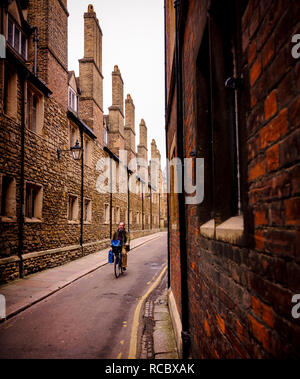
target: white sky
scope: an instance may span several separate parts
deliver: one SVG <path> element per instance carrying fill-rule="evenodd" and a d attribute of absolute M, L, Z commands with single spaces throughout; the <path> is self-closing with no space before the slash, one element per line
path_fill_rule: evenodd
<path fill-rule="evenodd" d="M 164 87 L 164 9 L 163 0 L 68 0 L 69 17 L 68 70 L 74 70 L 77 77 L 79 73 L 79 65 L 78 60 L 84 57 L 84 21 L 83 16 L 88 8 L 88 3 L 93 5 L 103 33 L 103 51 L 102 60 L 104 80 L 103 84 L 104 92 L 104 114 L 108 114 L 108 108 L 112 102 L 111 74 L 115 64 L 119 67 L 124 83 L 124 100 L 129 92 L 135 104 L 136 134 L 136 145 L 139 145 L 139 125 L 141 118 L 145 120 L 148 130 L 148 159 L 151 159 L 151 140 L 155 139 L 162 156 L 162 168 L 165 167 Z"/>

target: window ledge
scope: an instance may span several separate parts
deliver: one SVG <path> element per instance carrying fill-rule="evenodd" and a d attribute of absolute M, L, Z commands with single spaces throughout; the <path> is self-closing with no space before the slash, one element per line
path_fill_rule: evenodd
<path fill-rule="evenodd" d="M 12 223 L 17 222 L 17 217 L 16 217 L 0 216 L 0 222 L 7 223 Z"/>
<path fill-rule="evenodd" d="M 213 219 L 204 224 L 200 227 L 200 234 L 203 236 L 207 238 L 213 239 L 215 234 L 215 220 Z"/>
<path fill-rule="evenodd" d="M 239 243 L 243 236 L 244 232 L 244 225 L 243 216 L 236 216 L 238 217 L 233 217 L 229 219 L 217 227 L 216 228 L 216 239 L 224 242 L 228 242 L 232 244 L 234 244 Z"/>
<path fill-rule="evenodd" d="M 36 218 L 29 218 L 25 217 L 25 223 L 42 223 L 42 219 Z"/>
<path fill-rule="evenodd" d="M 79 221 L 77 220 L 68 220 L 68 224 L 79 224 Z"/>
<path fill-rule="evenodd" d="M 90 225 L 93 223 L 90 221 L 84 221 L 84 225 Z"/>

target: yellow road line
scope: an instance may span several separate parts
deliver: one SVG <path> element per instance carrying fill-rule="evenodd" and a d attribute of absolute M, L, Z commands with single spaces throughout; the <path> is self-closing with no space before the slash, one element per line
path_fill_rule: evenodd
<path fill-rule="evenodd" d="M 159 275 L 155 281 L 148 290 L 141 298 L 138 303 L 137 307 L 135 311 L 134 317 L 132 325 L 129 354 L 128 359 L 136 359 L 137 345 L 138 334 L 139 318 L 140 313 L 143 302 L 156 287 L 159 283 L 165 273 L 167 269 L 167 265 L 166 265 Z"/>

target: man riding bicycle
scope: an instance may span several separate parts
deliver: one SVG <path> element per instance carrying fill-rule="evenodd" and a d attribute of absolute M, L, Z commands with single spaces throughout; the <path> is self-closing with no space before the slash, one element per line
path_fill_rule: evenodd
<path fill-rule="evenodd" d="M 122 266 L 124 271 L 126 270 L 127 264 L 127 249 L 129 246 L 129 240 L 128 235 L 125 229 L 125 223 L 121 221 L 117 230 L 113 235 L 113 240 L 119 240 L 122 247 Z"/>

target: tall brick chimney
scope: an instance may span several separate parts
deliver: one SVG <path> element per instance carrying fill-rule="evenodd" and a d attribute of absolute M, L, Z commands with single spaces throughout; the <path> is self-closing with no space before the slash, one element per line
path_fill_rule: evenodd
<path fill-rule="evenodd" d="M 125 138 L 125 148 L 128 152 L 128 162 L 132 159 L 136 157 L 136 149 L 135 145 L 136 141 L 135 136 L 136 136 L 135 131 L 135 107 L 132 99 L 130 95 L 129 93 L 125 101 L 125 126 L 124 130 Z"/>
<path fill-rule="evenodd" d="M 80 73 L 79 78 L 81 91 L 79 113 L 84 122 L 93 129 L 98 139 L 98 142 L 103 143 L 103 86 L 102 63 L 102 31 L 94 9 L 93 5 L 89 5 L 88 10 L 84 15 L 84 58 L 79 60 L 79 69 Z"/>
<path fill-rule="evenodd" d="M 109 107 L 109 126 L 110 124 L 109 133 L 109 147 L 111 151 L 117 155 L 119 155 L 119 150 L 125 150 L 124 122 L 124 115 L 123 111 L 124 107 L 124 97 L 123 93 L 124 89 L 124 85 L 123 80 L 119 68 L 116 64 L 112 73 L 112 106 Z"/>
<path fill-rule="evenodd" d="M 150 170 L 150 174 L 153 186 L 154 185 L 158 191 L 160 187 L 161 167 L 161 156 L 156 144 L 156 140 L 152 139 L 151 146 L 151 151 Z"/>
<path fill-rule="evenodd" d="M 146 170 L 148 174 L 148 158 L 147 137 L 147 127 L 145 122 L 144 119 L 142 119 L 139 126 L 139 130 L 140 134 L 139 139 L 140 137 L 140 142 L 138 146 L 137 162 L 138 170 L 140 174 L 144 180 L 148 180 L 146 172 Z M 147 168 L 145 165 L 147 162 Z"/>
<path fill-rule="evenodd" d="M 38 28 L 38 39 L 39 37 L 38 48 L 37 63 L 38 69 L 37 76 L 44 81 L 53 93 L 55 100 L 67 110 L 68 94 L 67 90 L 68 86 L 68 18 L 69 14 L 67 8 L 67 1 L 53 1 L 47 0 L 41 1 L 33 0 L 29 0 L 28 7 L 27 20 L 29 24 Z M 29 52 L 30 63 L 33 64 L 33 45 Z"/>
<path fill-rule="evenodd" d="M 112 73 L 112 105 L 118 107 L 121 113 L 124 115 L 124 85 L 120 70 L 119 69 L 117 65 L 114 66 L 114 70 Z"/>

